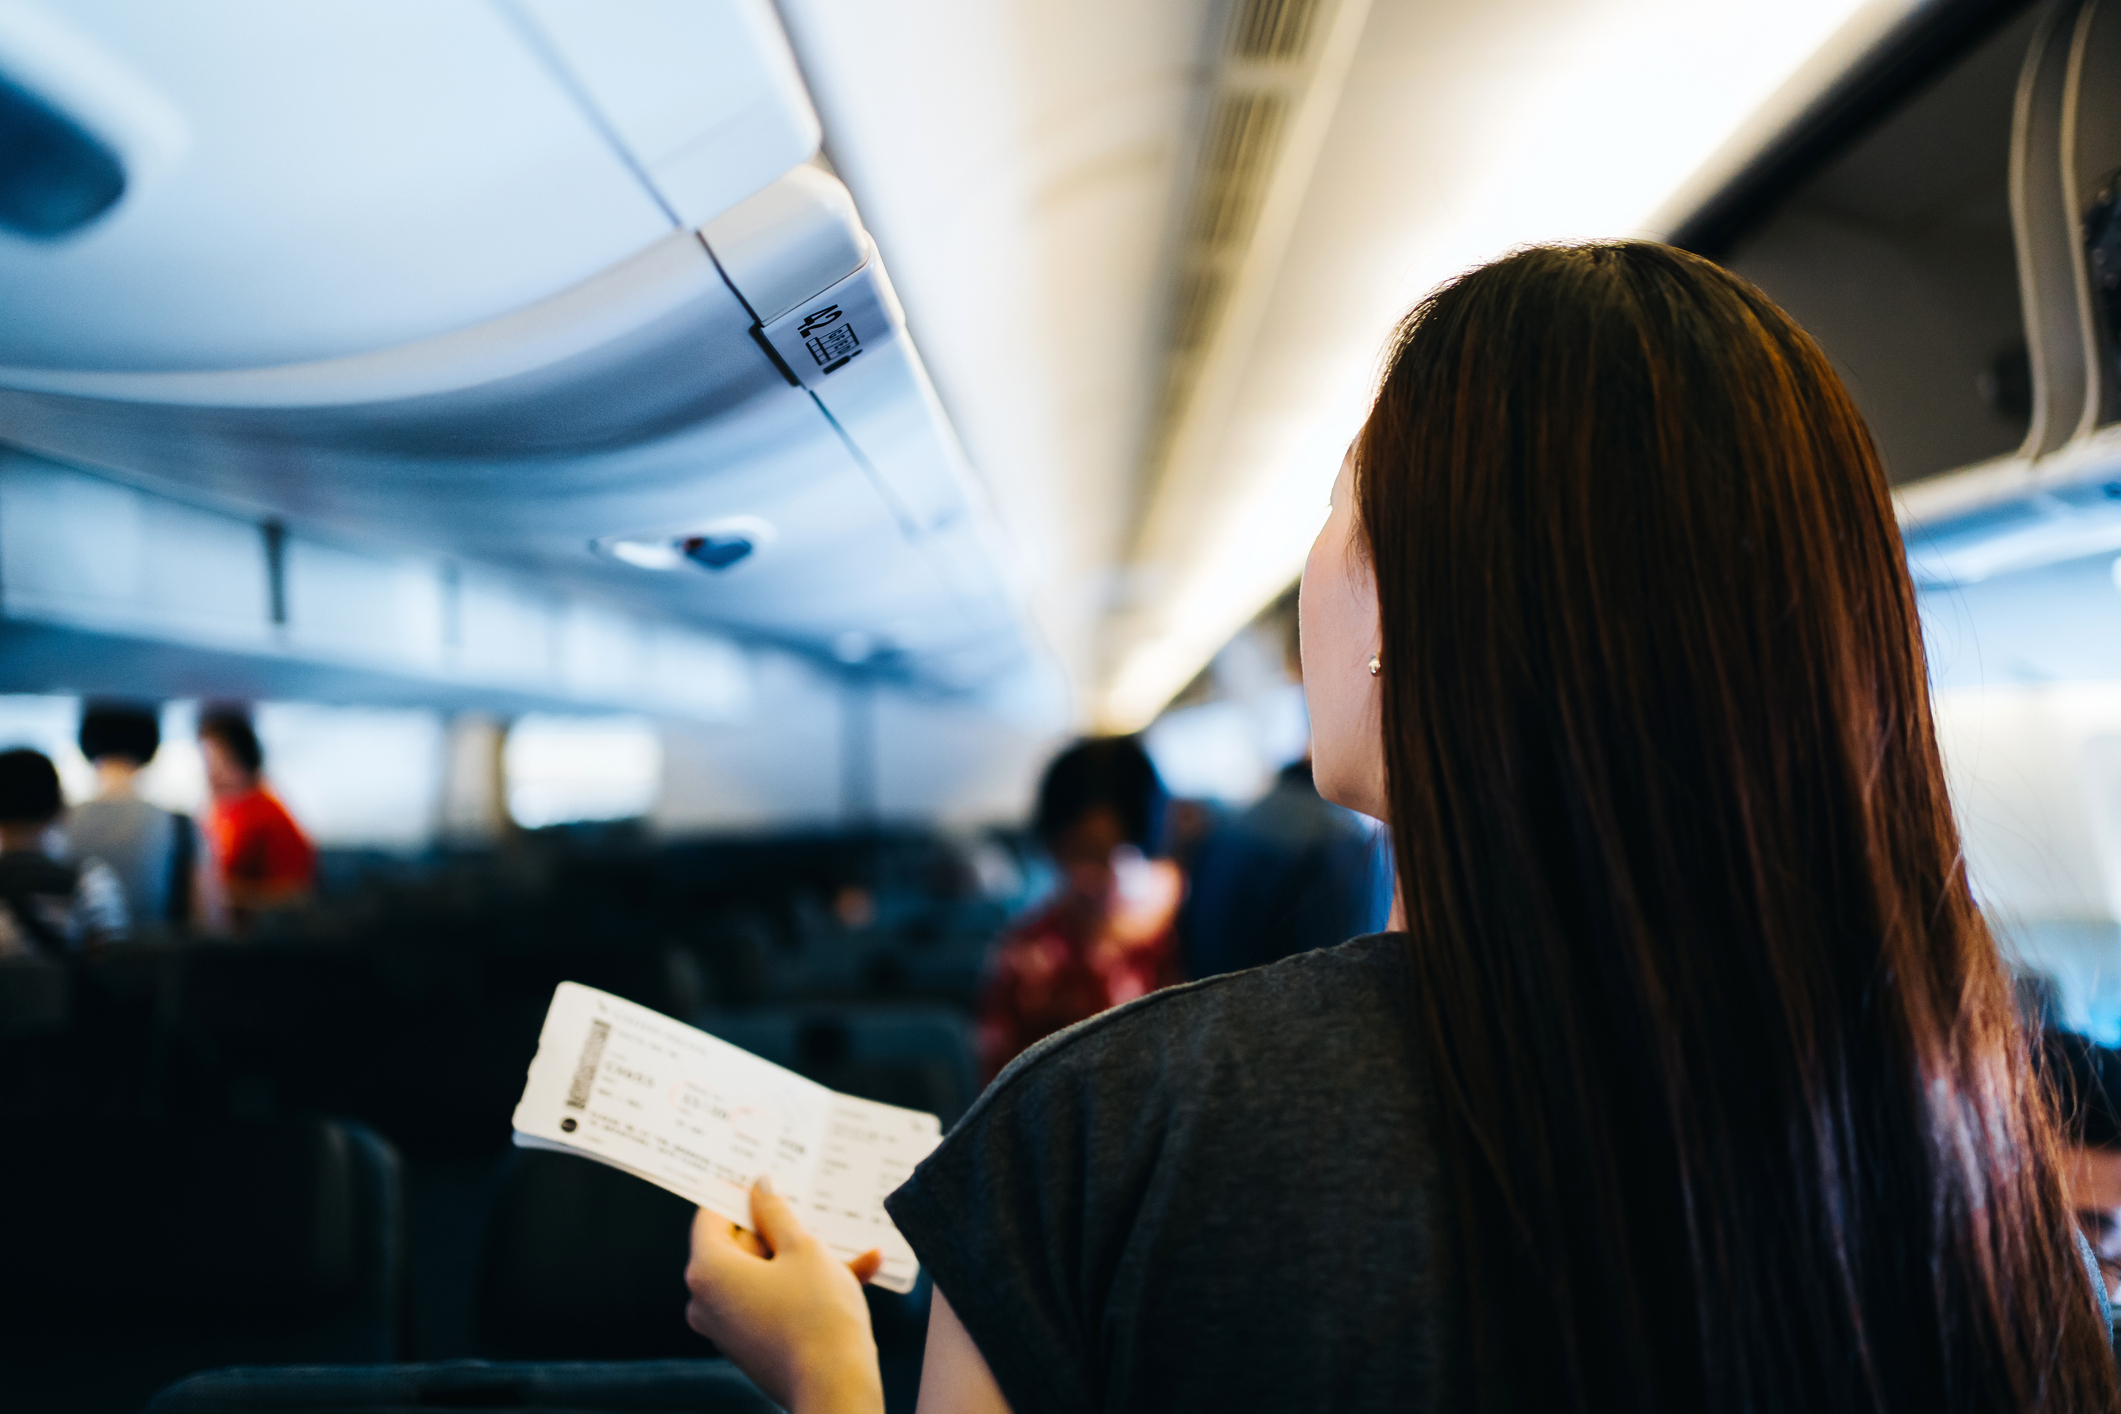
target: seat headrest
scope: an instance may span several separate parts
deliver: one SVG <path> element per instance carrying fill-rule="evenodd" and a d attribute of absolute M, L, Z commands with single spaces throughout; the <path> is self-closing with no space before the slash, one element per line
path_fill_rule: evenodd
<path fill-rule="evenodd" d="M 164 1123 L 49 1126 L 18 1133 L 0 1170 L 0 1212 L 8 1215 L 7 1283 L 0 1284 L 0 1324 L 23 1330 L 97 1329 L 126 1317 L 127 1292 L 143 1281 L 181 1296 L 158 1304 L 157 1318 L 184 1330 L 292 1328 L 329 1312 L 347 1300 L 357 1276 L 360 1217 L 353 1142 L 345 1129 L 321 1120 L 253 1125 Z"/>

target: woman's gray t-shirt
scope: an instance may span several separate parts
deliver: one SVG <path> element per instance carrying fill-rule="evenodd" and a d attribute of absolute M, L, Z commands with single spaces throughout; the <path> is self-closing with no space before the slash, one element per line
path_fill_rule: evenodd
<path fill-rule="evenodd" d="M 1430 1406 L 1439 1341 L 1432 1231 L 1435 1167 L 1427 1120 L 1429 1093 L 1412 1043 L 1403 936 L 1385 933 L 1241 973 L 1155 993 L 1052 1036 L 1013 1063 L 886 1206 L 987 1360 L 1015 1413 L 1260 1409 L 1415 1410 Z"/>

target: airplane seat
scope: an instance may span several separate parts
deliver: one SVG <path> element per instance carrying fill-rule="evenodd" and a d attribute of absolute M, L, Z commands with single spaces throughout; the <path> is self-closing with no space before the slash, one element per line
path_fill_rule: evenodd
<path fill-rule="evenodd" d="M 186 1373 L 237 1363 L 312 1361 L 355 1363 L 391 1361 L 399 1353 L 404 1273 L 401 1181 L 398 1159 L 388 1144 L 364 1127 L 337 1119 L 244 1125 L 96 1120 L 41 1125 L 0 1164 L 0 1208 L 11 1218 L 5 1283 L 0 1283 L 0 1367 L 6 1367 L 9 1409 L 93 1414 L 134 1410 L 162 1385 Z M 153 1295 L 143 1304 L 137 1287 L 144 1279 Z"/>
<path fill-rule="evenodd" d="M 357 1047 L 382 1017 L 392 1016 L 394 996 L 374 961 L 354 947 L 253 942 L 237 948 L 197 947 L 188 952 L 182 990 L 182 1023 L 195 1040 L 208 1047 L 219 1065 L 237 1071 L 274 1075 L 284 1084 L 300 1085 L 320 1068 L 333 1069 L 348 1048 Z"/>
<path fill-rule="evenodd" d="M 740 906 L 702 910 L 692 953 L 703 969 L 707 991 L 720 1005 L 745 1006 L 758 1004 L 768 995 L 777 955 L 787 950 L 762 908 Z"/>
<path fill-rule="evenodd" d="M 656 929 L 662 914 L 662 884 L 652 859 L 629 855 L 562 856 L 554 867 L 547 907 L 551 911 L 549 921 L 584 948 L 625 947 Z"/>
<path fill-rule="evenodd" d="M 69 969 L 63 963 L 34 957 L 0 958 L 0 1115 L 19 1122 L 51 1112 L 72 1085 L 79 1071 L 69 1033 L 75 1010 Z"/>
<path fill-rule="evenodd" d="M 797 1029 L 796 1038 L 796 1069 L 830 1088 L 866 1099 L 936 1114 L 948 1128 L 978 1094 L 970 1032 L 961 1019 L 938 1008 L 910 1014 L 850 1012 L 842 1015 L 809 1018 Z"/>
<path fill-rule="evenodd" d="M 491 1358 L 587 1360 L 694 1359 L 713 1354 L 713 1347 L 685 1324 L 687 1296 L 684 1279 L 694 1205 L 640 1179 L 575 1156 L 526 1149 L 508 1154 L 495 1174 L 480 1251 L 474 1319 L 478 1352 Z"/>
<path fill-rule="evenodd" d="M 143 1414 L 347 1414 L 406 1414 L 442 1407 L 501 1411 L 564 1410 L 580 1414 L 680 1414 L 774 1414 L 775 1406 L 727 1361 L 694 1359 L 627 1362 L 493 1362 L 478 1360 L 379 1366 L 303 1366 L 224 1369 L 187 1378 L 157 1393 Z"/>
<path fill-rule="evenodd" d="M 695 1025 L 741 1048 L 847 1094 L 936 1114 L 947 1130 L 979 1094 L 976 1054 L 970 1023 L 951 1007 L 920 1005 L 812 1006 L 755 1009 L 696 1018 Z"/>
<path fill-rule="evenodd" d="M 476 1347 L 490 1359 L 555 1358 L 578 1361 L 697 1361 L 717 1352 L 683 1320 L 688 1297 L 684 1279 L 694 1205 L 642 1180 L 574 1155 L 522 1149 L 504 1159 L 495 1177 L 481 1249 L 474 1310 Z M 925 1280 L 906 1296 L 870 1286 L 866 1291 L 891 1408 L 912 1408 L 926 1334 L 928 1294 Z"/>
<path fill-rule="evenodd" d="M 386 1126 L 394 1139 L 415 1153 L 489 1154 L 493 1114 L 505 1112 L 522 1080 L 518 1052 L 534 1044 L 537 1020 L 516 1015 L 483 997 L 477 966 L 441 952 L 368 947 L 350 939 L 332 944 L 199 946 L 187 950 L 180 994 L 169 1029 L 167 1103 L 185 1112 L 259 1119 L 297 1112 L 351 1115 Z"/>
<path fill-rule="evenodd" d="M 43 1036 L 64 1032 L 72 1017 L 72 1001 L 67 968 L 60 962 L 34 957 L 11 957 L 0 960 L 0 1041 Z"/>

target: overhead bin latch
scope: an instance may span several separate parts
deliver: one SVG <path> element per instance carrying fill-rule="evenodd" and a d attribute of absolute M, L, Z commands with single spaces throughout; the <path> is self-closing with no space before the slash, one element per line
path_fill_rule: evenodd
<path fill-rule="evenodd" d="M 785 365 L 805 387 L 815 389 L 897 335 L 893 306 L 878 277 L 878 264 L 873 256 L 856 271 L 762 327 L 761 332 Z"/>

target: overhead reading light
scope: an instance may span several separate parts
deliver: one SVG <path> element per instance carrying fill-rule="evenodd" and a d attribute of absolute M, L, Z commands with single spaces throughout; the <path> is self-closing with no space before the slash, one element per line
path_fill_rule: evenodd
<path fill-rule="evenodd" d="M 688 565 L 715 572 L 725 571 L 749 559 L 778 537 L 770 523 L 751 515 L 722 518 L 682 533 L 653 536 L 613 536 L 592 543 L 595 550 L 637 568 L 655 571 L 672 571 Z"/>
<path fill-rule="evenodd" d="M 596 548 L 625 563 L 641 569 L 664 571 L 676 569 L 685 561 L 681 552 L 672 542 L 621 539 L 598 543 Z"/>

